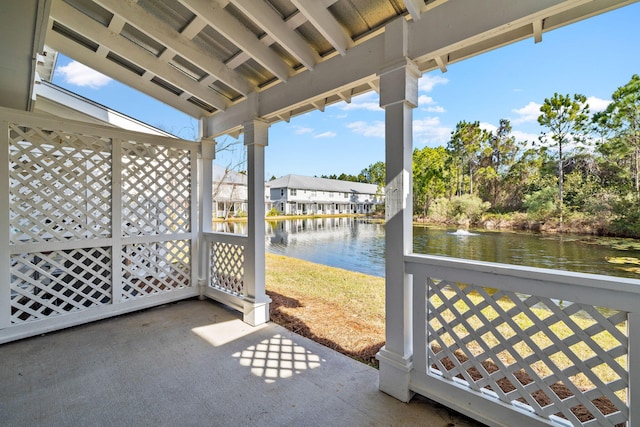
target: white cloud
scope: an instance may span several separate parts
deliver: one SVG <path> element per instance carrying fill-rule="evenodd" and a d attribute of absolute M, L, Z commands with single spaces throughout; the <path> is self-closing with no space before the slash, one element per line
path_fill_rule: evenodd
<path fill-rule="evenodd" d="M 423 145 L 436 146 L 445 145 L 450 139 L 452 129 L 441 125 L 439 117 L 426 117 L 423 119 L 413 120 L 414 145 Z"/>
<path fill-rule="evenodd" d="M 344 111 L 355 110 L 382 111 L 377 96 L 376 92 L 368 92 L 353 98 L 351 103 L 342 103 L 338 104 L 340 109 Z"/>
<path fill-rule="evenodd" d="M 421 110 L 432 113 L 444 113 L 445 109 L 441 106 L 437 105 L 433 98 L 427 95 L 420 95 L 418 99 L 418 105 L 422 107 Z"/>
<path fill-rule="evenodd" d="M 363 121 L 358 121 L 347 124 L 347 128 L 351 129 L 355 133 L 370 137 L 385 138 L 385 126 L 384 122 L 380 121 L 367 122 Z"/>
<path fill-rule="evenodd" d="M 441 106 L 431 106 L 424 109 L 424 110 L 431 113 L 444 113 L 447 111 Z"/>
<path fill-rule="evenodd" d="M 485 122 L 481 122 L 480 124 L 480 128 L 492 133 L 496 131 L 498 128 L 498 127 L 490 123 Z"/>
<path fill-rule="evenodd" d="M 428 92 L 432 91 L 435 86 L 439 84 L 444 84 L 448 83 L 448 79 L 440 75 L 436 74 L 433 75 L 429 74 L 425 74 L 419 79 L 419 83 L 418 85 L 419 91 Z"/>
<path fill-rule="evenodd" d="M 342 105 L 341 108 L 343 111 L 355 110 L 382 111 L 378 102 L 352 102 L 352 103 Z"/>
<path fill-rule="evenodd" d="M 328 131 L 326 132 L 314 135 L 314 138 L 332 138 L 336 136 L 337 135 L 336 133 L 331 131 Z"/>
<path fill-rule="evenodd" d="M 306 134 L 309 133 L 313 132 L 313 128 L 306 127 L 300 126 L 294 126 L 295 130 L 294 133 L 298 135 Z"/>
<path fill-rule="evenodd" d="M 511 135 L 519 142 L 523 142 L 527 141 L 531 143 L 538 141 L 538 139 L 539 135 L 516 130 L 512 130 Z"/>
<path fill-rule="evenodd" d="M 541 115 L 540 110 L 541 104 L 536 103 L 532 101 L 525 106 L 519 109 L 511 110 L 520 116 L 510 121 L 514 124 L 519 124 L 529 122 L 536 122 L 538 117 Z"/>
<path fill-rule="evenodd" d="M 418 99 L 418 104 L 421 105 L 427 105 L 434 104 L 435 102 L 432 97 L 431 97 L 427 95 L 420 95 Z"/>
<path fill-rule="evenodd" d="M 72 61 L 67 65 L 59 67 L 57 71 L 61 73 L 67 83 L 73 84 L 79 86 L 86 86 L 95 89 L 97 89 L 108 84 L 112 79 L 76 61 Z"/>
<path fill-rule="evenodd" d="M 593 113 L 604 111 L 607 107 L 612 101 L 610 100 L 606 100 L 598 98 L 594 96 L 592 96 L 587 98 L 587 102 L 590 108 L 590 112 Z"/>

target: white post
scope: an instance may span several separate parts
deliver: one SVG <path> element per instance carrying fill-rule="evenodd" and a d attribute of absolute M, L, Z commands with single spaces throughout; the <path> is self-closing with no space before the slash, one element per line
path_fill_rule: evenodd
<path fill-rule="evenodd" d="M 244 321 L 254 327 L 269 321 L 269 306 L 270 300 L 266 294 L 265 285 L 265 196 L 264 167 L 265 159 L 264 154 L 265 148 L 268 144 L 268 123 L 258 119 L 254 119 L 244 124 L 244 143 L 247 148 L 248 170 L 248 239 L 244 254 L 245 261 L 244 268 Z"/>
<path fill-rule="evenodd" d="M 201 140 L 201 170 L 199 175 L 200 185 L 200 195 L 199 200 L 200 204 L 199 213 L 199 224 L 198 241 L 200 246 L 198 249 L 200 255 L 199 264 L 199 276 L 198 283 L 200 299 L 204 299 L 204 294 L 210 280 L 209 273 L 210 266 L 209 263 L 209 246 L 204 238 L 204 232 L 212 232 L 212 212 L 213 208 L 212 203 L 212 188 L 213 166 L 212 162 L 215 158 L 215 154 L 216 140 Z"/>
<path fill-rule="evenodd" d="M 417 105 L 418 92 L 417 85 L 420 74 L 416 66 L 406 59 L 407 39 L 407 22 L 403 19 L 399 19 L 389 24 L 385 31 L 385 59 L 388 66 L 380 72 L 380 106 L 385 109 L 386 171 L 385 207 L 386 211 L 385 241 L 386 249 L 385 281 L 386 285 L 386 343 L 377 356 L 380 363 L 379 382 L 379 389 L 404 402 L 408 402 L 413 394 L 409 389 L 413 350 L 412 333 L 412 278 L 404 270 L 404 255 L 412 253 L 412 111 Z"/>

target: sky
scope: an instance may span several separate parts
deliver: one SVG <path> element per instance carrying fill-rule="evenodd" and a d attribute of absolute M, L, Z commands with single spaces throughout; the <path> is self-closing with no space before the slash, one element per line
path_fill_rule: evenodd
<path fill-rule="evenodd" d="M 419 83 L 419 105 L 413 112 L 414 127 L 413 148 L 445 146 L 459 121 L 479 121 L 484 128 L 494 131 L 502 118 L 511 120 L 514 136 L 521 141 L 536 141 L 542 129 L 537 123 L 540 105 L 555 93 L 586 95 L 592 113 L 605 109 L 613 92 L 628 82 L 633 74 L 640 74 L 640 2 L 543 34 L 542 43 L 536 43 L 530 38 L 458 63 L 449 64 L 445 73 L 437 70 L 424 74 Z M 271 126 L 269 130 L 269 143 L 265 152 L 265 179 L 292 174 L 312 176 L 350 174 L 355 175 L 373 163 L 384 160 L 384 111 L 378 106 L 378 94 L 373 91 L 352 99 L 351 103 L 341 102 L 327 107 L 324 112 L 314 111 Z M 81 95 L 182 138 L 195 140 L 198 133 L 198 121 L 170 107 L 60 55 L 52 82 Z M 241 142 L 227 136 L 218 138 L 218 143 L 238 148 L 218 155 L 216 163 L 242 170 L 243 152 Z"/>

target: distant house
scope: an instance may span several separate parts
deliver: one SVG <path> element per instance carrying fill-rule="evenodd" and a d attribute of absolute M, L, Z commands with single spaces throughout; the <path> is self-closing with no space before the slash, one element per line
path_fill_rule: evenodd
<path fill-rule="evenodd" d="M 214 212 L 214 217 L 223 218 L 242 216 L 246 215 L 247 210 L 248 196 L 247 175 L 214 165 L 213 169 L 212 200 Z"/>
<path fill-rule="evenodd" d="M 376 205 L 384 203 L 383 197 L 378 190 L 378 186 L 373 184 L 361 183 L 295 175 L 286 175 L 286 176 L 267 182 L 267 190 L 274 207 L 283 214 L 290 215 L 337 214 L 364 214 L 373 212 Z"/>

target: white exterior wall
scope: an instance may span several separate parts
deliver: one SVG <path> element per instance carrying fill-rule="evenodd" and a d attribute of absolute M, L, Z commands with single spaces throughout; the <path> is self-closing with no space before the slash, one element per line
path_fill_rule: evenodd
<path fill-rule="evenodd" d="M 353 193 L 312 190 L 306 189 L 276 188 L 271 188 L 270 193 L 270 198 L 275 208 L 285 215 L 324 214 L 370 213 L 374 211 L 374 206 L 382 202 L 374 194 L 366 193 Z"/>

